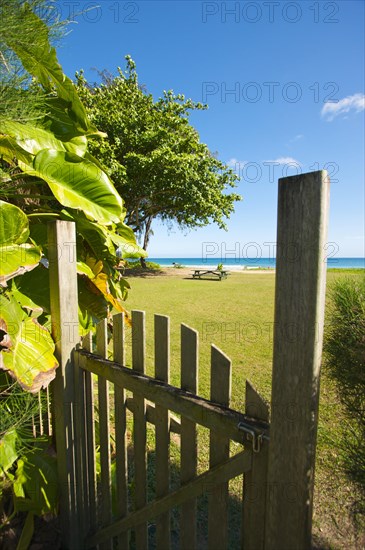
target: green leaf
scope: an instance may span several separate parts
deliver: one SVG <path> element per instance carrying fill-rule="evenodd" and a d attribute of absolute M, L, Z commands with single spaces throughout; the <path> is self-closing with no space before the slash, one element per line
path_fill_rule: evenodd
<path fill-rule="evenodd" d="M 58 61 L 55 49 L 49 44 L 49 30 L 46 24 L 33 13 L 30 7 L 27 3 L 23 3 L 17 14 L 20 20 L 20 25 L 24 28 L 28 28 L 37 29 L 36 38 L 32 43 L 28 40 L 23 41 L 21 35 L 13 36 L 11 30 L 2 37 L 4 41 L 19 57 L 25 69 L 38 80 L 47 92 L 52 92 L 56 91 L 58 97 L 65 101 L 68 106 L 68 113 L 80 134 L 89 133 L 97 133 L 96 129 L 89 121 L 84 107 L 78 96 L 75 88 L 72 82 L 68 77 L 64 75 L 61 67 Z"/>
<path fill-rule="evenodd" d="M 79 137 L 75 137 L 64 143 L 66 150 L 72 153 L 76 154 L 81 157 L 84 157 L 86 152 L 88 141 L 86 137 L 87 136 L 77 136 Z"/>
<path fill-rule="evenodd" d="M 5 160 L 11 164 L 13 164 L 15 158 L 19 161 L 29 166 L 31 166 L 33 159 L 32 155 L 23 148 L 19 146 L 16 139 L 8 136 L 0 136 L 0 153 Z"/>
<path fill-rule="evenodd" d="M 34 533 L 34 513 L 31 511 L 29 511 L 26 518 L 18 544 L 16 550 L 28 550 Z"/>
<path fill-rule="evenodd" d="M 81 319 L 84 319 L 84 323 L 90 323 L 90 318 L 92 318 L 96 321 L 107 317 L 108 309 L 108 304 L 102 293 L 95 288 L 93 284 L 84 277 L 78 277 L 78 287 L 79 307 L 81 311 Z M 80 321 L 80 314 L 79 319 Z"/>
<path fill-rule="evenodd" d="M 14 495 L 14 508 L 18 511 L 31 511 L 38 515 L 42 515 L 48 513 L 55 513 L 57 507 L 58 493 L 57 463 L 55 458 L 47 454 L 45 450 L 39 448 L 23 455 L 18 461 L 13 487 Z"/>
<path fill-rule="evenodd" d="M 62 205 L 81 210 L 87 215 L 105 225 L 120 221 L 124 212 L 122 200 L 109 179 L 96 165 L 75 154 L 51 149 L 44 149 L 36 155 L 33 165 L 36 174 L 47 182 L 56 198 Z"/>
<path fill-rule="evenodd" d="M 0 246 L 11 244 L 11 245 L 25 243 L 29 235 L 29 226 L 27 216 L 16 206 L 0 200 Z"/>
<path fill-rule="evenodd" d="M 39 264 L 42 254 L 39 248 L 30 244 L 22 244 L 20 245 L 14 245 L 2 246 L 0 249 L 0 286 L 6 286 L 6 282 L 16 276 L 32 270 Z"/>
<path fill-rule="evenodd" d="M 70 107 L 70 103 L 58 97 L 54 96 L 47 99 L 47 108 L 48 112 L 43 123 L 44 128 L 47 129 L 54 134 L 57 138 L 66 143 L 72 141 L 79 137 L 84 138 L 84 131 L 80 137 L 80 130 L 77 124 L 75 124 L 74 117 L 71 117 L 69 111 Z M 99 136 L 102 133 L 98 132 Z"/>
<path fill-rule="evenodd" d="M 42 387 L 46 387 L 55 376 L 55 369 L 59 365 L 54 355 L 54 343 L 49 332 L 34 319 L 28 318 L 14 297 L 0 294 L 0 326 L 4 334 L 0 356 L 0 369 L 8 371 L 10 375 L 18 381 L 22 388 L 33 393 L 38 392 Z"/>
<path fill-rule="evenodd" d="M 147 256 L 147 252 L 137 244 L 136 240 L 135 235 L 132 229 L 123 223 L 119 223 L 117 226 L 117 232 L 108 231 L 110 239 L 113 241 L 116 246 L 120 248 L 122 254 L 122 258 L 139 258 Z"/>
<path fill-rule="evenodd" d="M 86 218 L 83 213 L 73 212 L 72 213 L 64 212 L 66 219 L 76 222 L 76 228 L 77 232 L 89 245 L 95 257 L 104 260 L 108 258 L 115 258 L 115 248 L 111 239 L 110 238 L 109 233 L 106 227 L 99 224 Z"/>
<path fill-rule="evenodd" d="M 15 298 L 21 305 L 24 309 L 40 309 L 46 313 L 50 313 L 50 295 L 49 270 L 41 264 L 32 271 L 14 279 L 13 282 L 12 292 Z"/>
<path fill-rule="evenodd" d="M 11 467 L 18 458 L 17 443 L 19 437 L 17 432 L 15 429 L 11 429 L 4 434 L 0 440 L 0 473 L 6 473 Z"/>
<path fill-rule="evenodd" d="M 86 275 L 89 279 L 93 279 L 94 278 L 94 274 L 90 267 L 84 262 L 80 261 L 78 261 L 77 264 L 77 273 L 81 275 Z"/>
<path fill-rule="evenodd" d="M 30 154 L 35 155 L 40 151 L 44 149 L 54 149 L 64 151 L 66 150 L 65 144 L 54 136 L 54 134 L 42 128 L 26 123 L 26 124 L 14 121 L 2 121 L 1 128 L 2 133 L 8 135 L 16 141 L 17 145 Z"/>

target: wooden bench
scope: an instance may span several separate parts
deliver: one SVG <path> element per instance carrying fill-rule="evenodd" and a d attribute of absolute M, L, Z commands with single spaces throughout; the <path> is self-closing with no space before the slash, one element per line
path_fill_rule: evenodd
<path fill-rule="evenodd" d="M 217 279 L 221 280 L 227 278 L 227 271 L 219 270 L 209 270 L 195 269 L 192 275 L 193 279 L 212 279 L 217 280 Z"/>

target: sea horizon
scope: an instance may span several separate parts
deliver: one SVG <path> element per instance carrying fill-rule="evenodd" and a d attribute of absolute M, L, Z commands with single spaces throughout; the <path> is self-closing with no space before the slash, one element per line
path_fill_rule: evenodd
<path fill-rule="evenodd" d="M 275 269 L 276 265 L 276 258 L 227 258 L 213 257 L 209 258 L 189 257 L 149 257 L 145 260 L 159 264 L 162 267 L 174 267 L 174 264 L 181 266 L 192 268 L 216 267 L 220 264 L 223 264 L 223 267 L 239 269 L 257 269 L 261 268 L 268 269 Z M 352 269 L 365 269 L 365 257 L 345 257 L 337 258 L 333 258 L 327 258 L 327 268 Z"/>

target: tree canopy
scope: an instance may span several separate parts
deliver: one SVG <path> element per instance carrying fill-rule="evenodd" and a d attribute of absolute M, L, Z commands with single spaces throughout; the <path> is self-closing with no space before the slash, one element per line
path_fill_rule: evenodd
<path fill-rule="evenodd" d="M 106 169 L 116 188 L 125 201 L 127 223 L 140 235 L 144 235 L 143 248 L 147 247 L 153 220 L 157 218 L 167 223 L 176 222 L 182 228 L 201 227 L 213 222 L 221 228 L 226 228 L 226 220 L 234 210 L 234 202 L 242 199 L 239 195 L 228 190 L 236 185 L 237 175 L 211 153 L 206 144 L 200 142 L 199 134 L 189 122 L 189 116 L 192 111 L 205 109 L 207 107 L 170 91 L 164 91 L 163 96 L 156 101 L 138 82 L 135 63 L 128 55 L 125 73 L 119 67 L 117 77 L 103 71 L 101 84 L 91 84 L 86 80 L 82 71 L 76 74 L 76 88 L 86 107 L 90 119 L 99 129 L 107 134 L 107 139 L 101 140 L 96 136 L 89 139 L 90 151 Z"/>

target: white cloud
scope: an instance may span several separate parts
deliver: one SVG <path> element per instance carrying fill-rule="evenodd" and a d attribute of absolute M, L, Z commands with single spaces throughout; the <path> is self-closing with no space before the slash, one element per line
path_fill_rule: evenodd
<path fill-rule="evenodd" d="M 365 109 L 365 95 L 360 93 L 353 94 L 355 95 L 345 97 L 337 102 L 326 102 L 323 107 L 321 111 L 321 116 L 325 118 L 328 121 L 332 121 L 336 116 L 342 115 L 351 111 L 360 112 Z"/>
<path fill-rule="evenodd" d="M 297 134 L 295 137 L 290 140 L 290 143 L 292 143 L 304 138 L 304 135 L 302 134 Z"/>
<path fill-rule="evenodd" d="M 263 162 L 270 163 L 277 165 L 285 165 L 302 166 L 300 162 L 297 160 L 291 157 L 280 157 L 274 160 L 266 160 Z"/>
<path fill-rule="evenodd" d="M 246 160 L 239 160 L 235 158 L 232 158 L 227 161 L 227 166 L 232 168 L 234 169 L 238 168 L 239 169 L 244 166 L 247 162 Z"/>

